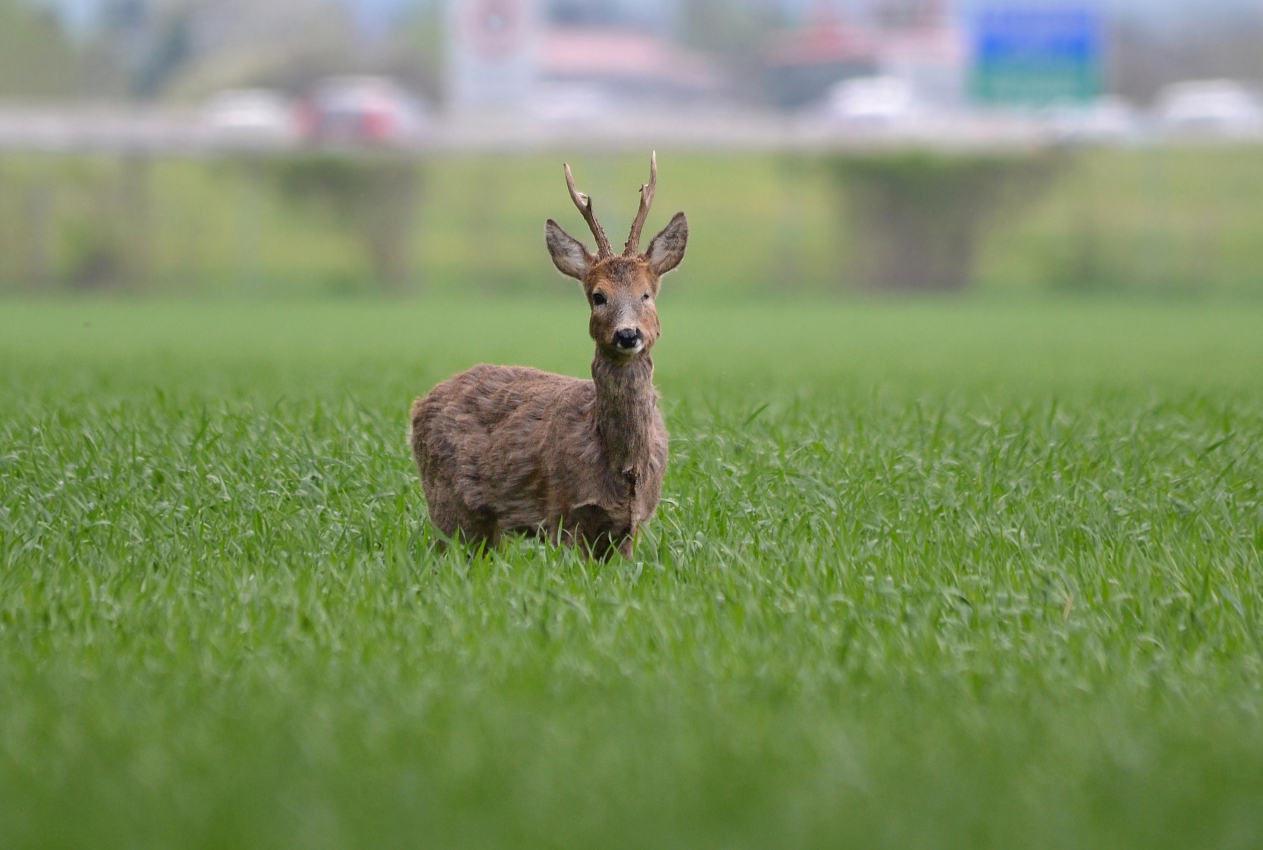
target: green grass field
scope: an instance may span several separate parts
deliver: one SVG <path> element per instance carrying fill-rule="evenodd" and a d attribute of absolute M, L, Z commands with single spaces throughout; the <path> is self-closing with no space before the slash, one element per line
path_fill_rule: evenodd
<path fill-rule="evenodd" d="M 663 506 L 632 560 L 595 565 L 527 541 L 481 559 L 435 552 L 405 438 L 407 403 L 438 380 L 481 359 L 583 373 L 590 358 L 583 301 L 204 303 L 50 302 L 0 305 L 0 847 L 745 847 L 1248 848 L 1263 842 L 1263 306 L 1078 301 L 925 303 L 735 302 L 673 295 L 670 279 L 660 305 L 665 333 L 656 362 L 673 447 Z"/>

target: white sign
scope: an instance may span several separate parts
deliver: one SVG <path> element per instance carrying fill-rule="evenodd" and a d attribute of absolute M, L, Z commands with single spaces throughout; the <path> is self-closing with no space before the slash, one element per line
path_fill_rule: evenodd
<path fill-rule="evenodd" d="M 524 104 L 535 83 L 538 48 L 542 29 L 540 0 L 448 0 L 448 83 L 449 103 L 457 110 L 473 110 L 520 107 Z"/>

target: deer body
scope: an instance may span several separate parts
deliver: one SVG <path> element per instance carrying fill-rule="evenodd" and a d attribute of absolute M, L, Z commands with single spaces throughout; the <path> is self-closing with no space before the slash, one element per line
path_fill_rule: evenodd
<path fill-rule="evenodd" d="M 661 333 L 654 304 L 661 276 L 680 263 L 687 240 L 687 221 L 679 213 L 641 255 L 637 245 L 656 181 L 656 160 L 649 184 L 642 188 L 642 206 L 623 255 L 614 256 L 585 196 L 575 191 L 568 167 L 565 172 L 572 196 L 597 238 L 598 254 L 594 256 L 550 219 L 545 238 L 557 269 L 581 281 L 592 309 L 589 331 L 596 344 L 591 381 L 557 375 L 530 368 L 480 365 L 442 383 L 412 405 L 412 444 L 432 521 L 444 535 L 494 547 L 506 533 L 529 533 L 580 547 L 589 554 L 604 559 L 616 551 L 630 557 L 637 532 L 657 509 L 668 458 L 668 438 L 653 382 L 651 349 Z"/>

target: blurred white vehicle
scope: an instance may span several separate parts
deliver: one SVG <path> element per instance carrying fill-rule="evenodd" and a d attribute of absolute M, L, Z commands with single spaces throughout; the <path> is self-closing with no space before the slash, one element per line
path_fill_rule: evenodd
<path fill-rule="evenodd" d="M 300 136 L 296 113 L 289 101 L 277 92 L 261 89 L 226 90 L 213 97 L 203 108 L 203 124 L 214 143 L 232 145 L 283 145 L 296 142 Z"/>
<path fill-rule="evenodd" d="M 1229 137 L 1251 136 L 1263 133 L 1263 103 L 1249 90 L 1238 82 L 1227 80 L 1180 83 L 1167 87 L 1158 98 L 1156 116 L 1160 126 L 1166 131 L 1177 134 Z"/>
<path fill-rule="evenodd" d="M 424 135 L 429 123 L 428 114 L 420 102 L 392 79 L 380 77 L 335 77 L 322 82 L 305 106 L 302 117 L 304 133 L 312 140 L 337 143 L 404 144 L 417 141 Z"/>
<path fill-rule="evenodd" d="M 921 115 L 922 108 L 909 82 L 896 77 L 877 76 L 847 79 L 836 84 L 830 89 L 825 105 L 825 113 L 828 117 L 851 124 L 876 127 L 885 127 L 910 123 Z"/>
<path fill-rule="evenodd" d="M 1056 105 L 1049 110 L 1049 125 L 1054 135 L 1058 140 L 1071 143 L 1124 142 L 1138 141 L 1143 136 L 1144 124 L 1131 104 L 1119 97 L 1106 96 L 1087 103 Z"/>
<path fill-rule="evenodd" d="M 618 105 L 608 92 L 600 86 L 582 83 L 552 83 L 536 86 L 529 103 L 530 113 L 536 118 L 547 123 L 562 123 L 581 122 L 608 117 L 618 113 Z"/>

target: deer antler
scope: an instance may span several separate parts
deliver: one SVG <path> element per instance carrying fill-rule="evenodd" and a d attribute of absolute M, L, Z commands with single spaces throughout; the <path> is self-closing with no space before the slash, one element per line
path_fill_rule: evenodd
<path fill-rule="evenodd" d="M 630 234 L 625 247 L 624 256 L 628 257 L 635 256 L 639 251 L 639 243 L 642 230 L 655 195 L 657 177 L 656 152 L 652 152 L 651 157 L 651 163 L 650 180 L 648 184 L 642 185 L 640 206 L 636 217 L 631 227 Z"/>
<path fill-rule="evenodd" d="M 590 228 L 597 242 L 598 254 L 598 259 L 604 259 L 614 256 L 606 234 L 594 215 L 591 198 L 587 195 L 577 190 L 569 165 L 565 164 L 564 169 L 568 187 L 572 199 Z"/>

